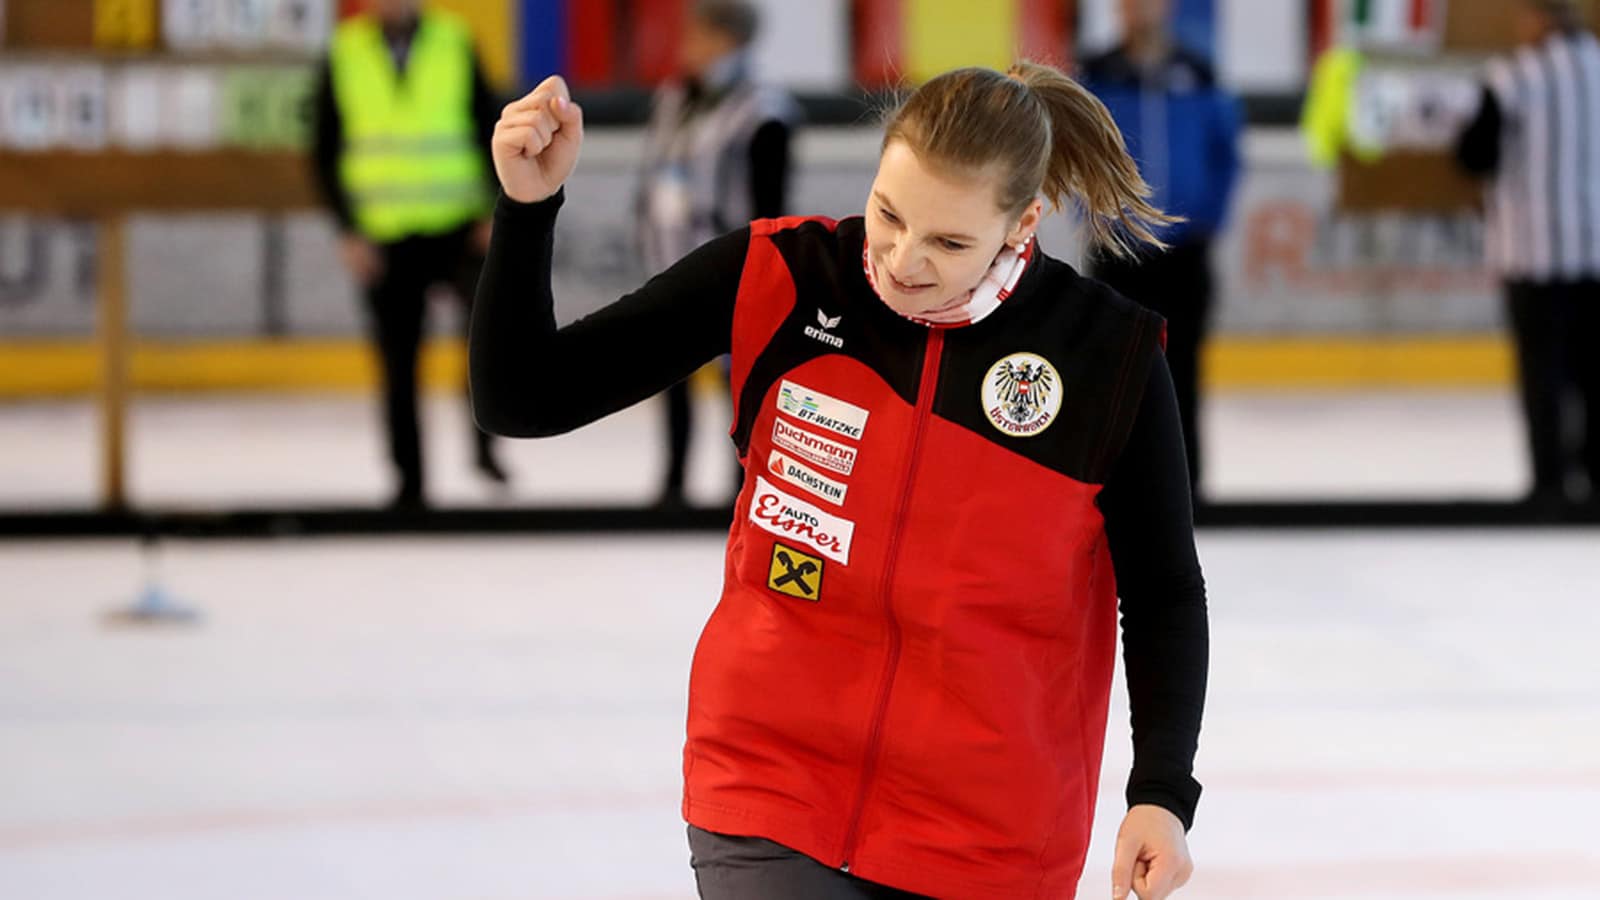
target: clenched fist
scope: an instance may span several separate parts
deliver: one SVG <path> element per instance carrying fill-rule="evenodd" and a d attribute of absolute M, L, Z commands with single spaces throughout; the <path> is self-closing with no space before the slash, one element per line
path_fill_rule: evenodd
<path fill-rule="evenodd" d="M 553 75 L 543 81 L 529 94 L 505 107 L 495 129 L 492 141 L 492 155 L 497 175 L 505 193 L 511 199 L 526 203 L 543 200 L 555 194 L 576 166 L 583 135 L 582 111 L 571 99 L 566 83 L 561 77 Z"/>
<path fill-rule="evenodd" d="M 1124 819 L 1116 841 L 1113 875 L 1113 900 L 1126 900 L 1131 890 L 1141 900 L 1164 900 L 1189 881 L 1194 869 L 1188 849 L 1184 826 L 1176 815 L 1159 806 L 1141 804 L 1131 808 Z"/>

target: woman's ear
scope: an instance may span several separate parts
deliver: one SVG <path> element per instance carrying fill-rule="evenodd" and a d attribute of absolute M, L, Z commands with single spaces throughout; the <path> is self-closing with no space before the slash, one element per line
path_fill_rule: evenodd
<path fill-rule="evenodd" d="M 1005 243 L 1020 252 L 1036 232 L 1043 215 L 1042 201 L 1035 197 L 1027 206 L 1016 224 L 1008 234 Z"/>

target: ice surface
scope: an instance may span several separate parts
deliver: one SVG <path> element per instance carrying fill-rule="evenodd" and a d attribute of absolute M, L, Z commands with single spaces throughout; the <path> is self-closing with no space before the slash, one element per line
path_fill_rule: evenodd
<path fill-rule="evenodd" d="M 181 543 L 165 548 L 159 568 L 170 591 L 205 616 L 196 627 L 104 628 L 100 615 L 131 600 L 146 569 L 130 541 L 0 544 L 0 896 L 11 900 L 377 898 L 388 900 L 662 900 L 694 895 L 677 805 L 687 669 L 694 642 L 719 588 L 721 541 L 693 536 L 648 538 L 536 537 Z M 1207 788 L 1191 840 L 1199 871 L 1181 898 L 1326 898 L 1330 900 L 1597 898 L 1600 872 L 1593 811 L 1600 803 L 1600 654 L 1595 653 L 1600 532 L 1518 531 L 1203 534 L 1213 625 L 1211 696 L 1198 773 Z M 1108 743 L 1098 829 L 1080 897 L 1107 897 L 1110 852 L 1129 755 L 1120 680 Z"/>

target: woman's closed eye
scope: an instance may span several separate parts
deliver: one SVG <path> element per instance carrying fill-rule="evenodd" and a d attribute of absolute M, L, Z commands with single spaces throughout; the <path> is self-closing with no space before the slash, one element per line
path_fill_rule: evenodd
<path fill-rule="evenodd" d="M 944 251 L 955 253 L 963 252 L 971 247 L 966 243 L 948 238 L 936 238 L 933 242 Z M 886 223 L 897 228 L 903 226 L 900 218 L 886 207 L 878 206 L 877 211 L 881 219 Z"/>

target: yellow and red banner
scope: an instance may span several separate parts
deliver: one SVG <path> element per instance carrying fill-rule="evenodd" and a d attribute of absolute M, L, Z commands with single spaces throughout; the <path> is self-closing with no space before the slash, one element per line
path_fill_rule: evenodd
<path fill-rule="evenodd" d="M 868 88 L 891 86 L 905 82 L 918 83 L 952 68 L 975 65 L 1003 69 L 1020 57 L 1065 65 L 1071 52 L 1071 30 L 1064 4 L 1053 0 L 1006 0 L 981 4 L 955 0 L 865 0 L 856 5 L 855 79 Z"/>

